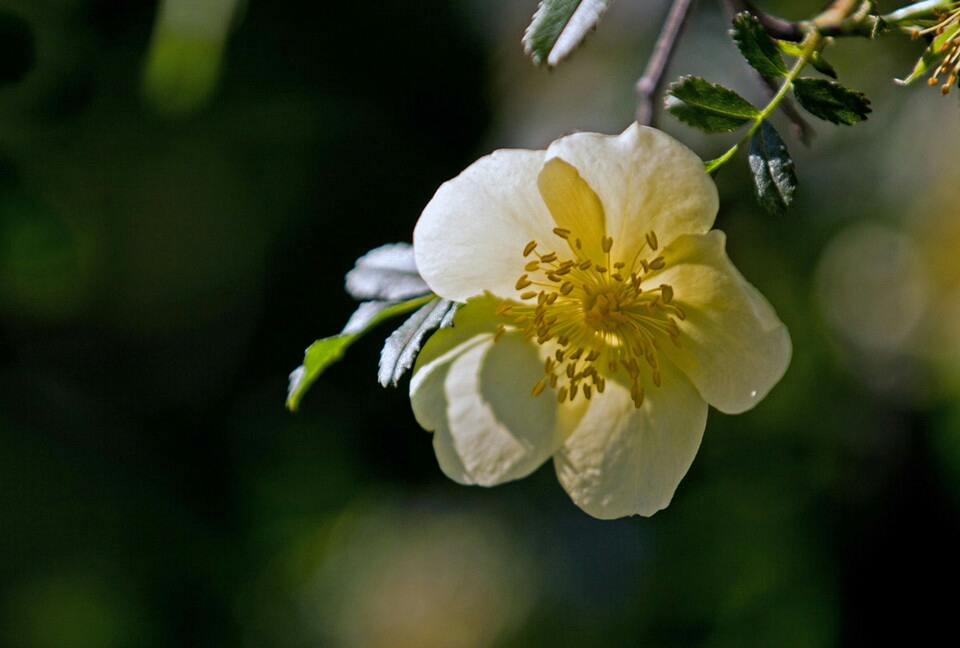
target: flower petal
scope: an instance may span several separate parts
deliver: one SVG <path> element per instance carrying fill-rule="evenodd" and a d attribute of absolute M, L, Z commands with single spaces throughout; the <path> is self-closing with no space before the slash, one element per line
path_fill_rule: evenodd
<path fill-rule="evenodd" d="M 543 167 L 544 151 L 499 150 L 476 161 L 455 178 L 443 184 L 425 208 L 415 228 L 413 237 L 416 262 L 420 274 L 435 293 L 447 299 L 463 302 L 486 291 L 505 297 L 514 297 L 516 281 L 523 271 L 524 260 L 521 253 L 531 239 L 543 242 L 556 239 L 553 220 L 537 189 L 537 177 Z"/>
<path fill-rule="evenodd" d="M 640 409 L 635 408 L 628 387 L 608 379 L 606 390 L 592 399 L 590 407 L 573 433 L 553 457 L 558 479 L 577 505 L 595 518 L 610 519 L 635 514 L 649 516 L 668 505 L 680 481 L 686 473 L 698 450 L 706 423 L 707 405 L 687 378 L 669 362 L 662 362 L 662 387 L 658 388 L 649 383 L 645 385 L 646 396 Z"/>
<path fill-rule="evenodd" d="M 419 355 L 410 385 L 411 401 L 414 413 L 421 426 L 434 432 L 434 446 L 441 468 L 451 479 L 464 484 L 494 485 L 526 476 L 546 461 L 563 442 L 575 424 L 575 412 L 570 408 L 563 408 L 548 394 L 533 397 L 530 390 L 544 374 L 539 346 L 524 342 L 521 332 L 508 332 L 494 343 L 494 331 L 498 323 L 493 312 L 499 300 L 489 295 L 468 301 L 457 313 L 453 327 L 440 330 L 431 337 Z"/>
<path fill-rule="evenodd" d="M 606 212 L 606 233 L 614 239 L 614 257 L 629 260 L 643 245 L 647 231 L 654 230 L 661 243 L 667 243 L 682 233 L 704 233 L 712 227 L 719 205 L 716 187 L 712 179 L 704 172 L 702 161 L 689 149 L 665 133 L 634 123 L 619 136 L 606 136 L 593 133 L 577 133 L 557 140 L 551 144 L 546 153 L 547 159 L 558 157 L 573 165 L 600 199 Z"/>
<path fill-rule="evenodd" d="M 713 230 L 707 234 L 681 236 L 662 250 L 669 266 L 651 280 L 670 284 L 674 289 L 674 302 L 682 305 L 687 319 L 679 323 L 681 348 L 663 348 L 664 352 L 687 374 L 707 402 L 725 413 L 739 413 L 751 408 L 763 398 L 785 373 L 792 354 L 792 346 L 788 331 L 764 297 L 745 280 L 726 255 L 724 233 Z"/>
<path fill-rule="evenodd" d="M 581 177 L 574 167 L 560 158 L 553 158 L 544 164 L 538 178 L 539 191 L 557 226 L 570 232 L 567 242 L 576 256 L 578 251 L 576 246 L 578 241 L 583 252 L 595 263 L 602 264 L 605 256 L 602 246 L 602 240 L 606 233 L 604 209 L 597 195 Z"/>

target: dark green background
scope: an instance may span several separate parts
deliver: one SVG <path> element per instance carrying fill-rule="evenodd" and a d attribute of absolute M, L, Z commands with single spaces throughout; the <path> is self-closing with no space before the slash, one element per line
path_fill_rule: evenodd
<path fill-rule="evenodd" d="M 721 219 L 737 266 L 769 297 L 792 332 L 795 358 L 786 378 L 760 406 L 739 418 L 711 412 L 703 448 L 669 508 L 650 519 L 592 520 L 568 501 L 548 465 L 524 481 L 490 490 L 457 487 L 438 471 L 430 440 L 410 414 L 405 385 L 385 391 L 375 383 L 379 344 L 390 328 L 375 331 L 318 381 L 295 416 L 283 408 L 287 376 L 312 340 L 338 331 L 354 307 L 341 285 L 356 256 L 384 242 L 409 240 L 417 216 L 438 185 L 497 144 L 528 144 L 509 135 L 523 79 L 536 80 L 526 96 L 545 96 L 553 85 L 575 89 L 550 101 L 576 106 L 591 92 L 570 84 L 581 64 L 607 65 L 621 93 L 601 117 L 621 129 L 633 115 L 631 88 L 658 24 L 631 24 L 615 10 L 566 73 L 532 70 L 518 41 L 535 3 L 499 3 L 486 13 L 501 41 L 477 26 L 477 7 L 442 1 L 406 3 L 249 2 L 227 43 L 218 85 L 205 107 L 175 115 L 144 90 L 142 76 L 156 13 L 154 3 L 117 0 L 0 2 L 0 365 L 0 645 L 13 647 L 453 645 L 445 632 L 465 632 L 464 646 L 871 646 L 895 629 L 919 638 L 951 623 L 954 603 L 932 585 L 956 580 L 960 495 L 959 401 L 922 358 L 895 364 L 922 398 L 894 396 L 859 376 L 849 350 L 824 322 L 813 279 L 823 246 L 847 224 L 866 219 L 900 227 L 900 204 L 879 194 L 878 153 L 908 138 L 890 125 L 912 122 L 905 96 L 947 106 L 956 121 L 956 100 L 925 89 L 896 90 L 889 78 L 907 75 L 920 46 L 893 38 L 883 58 L 864 59 L 865 43 L 851 44 L 835 63 L 852 85 L 870 91 L 876 112 L 861 130 L 823 126 L 809 153 L 798 142 L 798 209 L 775 220 L 757 207 L 740 157 L 721 172 Z M 704 7 L 674 73 L 702 73 L 698 38 L 723 38 L 723 18 L 711 3 Z M 406 635 L 364 606 L 380 597 L 399 605 L 422 600 L 421 616 L 405 611 Z M 708 158 L 731 141 L 707 141 L 674 122 L 665 125 Z M 793 19 L 816 11 L 817 3 L 780 3 Z M 596 111 L 552 134 L 594 126 Z M 350 635 L 349 609 L 364 615 L 361 635 Z M 907 146 L 903 169 L 928 156 Z M 486 631 L 471 635 L 466 620 L 475 617 Z M 374 643 L 379 623 L 388 640 Z"/>

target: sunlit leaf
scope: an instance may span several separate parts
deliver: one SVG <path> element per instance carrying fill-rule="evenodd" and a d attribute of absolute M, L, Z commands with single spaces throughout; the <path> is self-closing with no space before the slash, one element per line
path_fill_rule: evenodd
<path fill-rule="evenodd" d="M 748 63 L 762 75 L 769 77 L 782 77 L 787 75 L 788 71 L 774 41 L 767 33 L 757 18 L 747 12 L 741 12 L 734 18 L 731 33 L 741 53 Z"/>
<path fill-rule="evenodd" d="M 409 312 L 434 299 L 428 296 L 398 303 L 378 304 L 371 306 L 367 303 L 361 304 L 344 329 L 340 334 L 318 340 L 309 346 L 306 350 L 303 364 L 290 373 L 286 406 L 292 411 L 296 411 L 302 398 L 308 389 L 327 367 L 341 359 L 348 347 L 373 327 L 391 317 Z"/>
<path fill-rule="evenodd" d="M 430 289 L 420 276 L 416 267 L 412 245 L 405 243 L 394 243 L 375 248 L 357 260 L 354 268 L 346 274 L 346 290 L 354 299 L 363 300 L 399 301 L 431 293 Z"/>
<path fill-rule="evenodd" d="M 759 111 L 745 99 L 738 94 L 720 85 L 714 85 L 701 78 L 695 77 L 685 77 L 669 88 L 666 103 L 667 110 L 677 118 L 692 126 L 708 132 L 722 132 L 734 130 L 760 115 Z"/>
<path fill-rule="evenodd" d="M 555 66 L 575 49 L 595 27 L 611 0 L 542 0 L 523 37 L 523 44 L 526 53 L 539 65 Z"/>
<path fill-rule="evenodd" d="M 381 353 L 378 377 L 382 386 L 396 385 L 405 372 L 410 369 L 426 337 L 435 329 L 452 325 L 454 315 L 459 305 L 453 301 L 437 298 L 422 307 L 407 319 L 386 341 Z"/>
<path fill-rule="evenodd" d="M 751 138 L 748 158 L 754 181 L 758 201 L 765 210 L 774 215 L 782 215 L 792 203 L 797 183 L 793 162 L 785 145 L 774 127 L 764 120 L 758 130 Z"/>
<path fill-rule="evenodd" d="M 794 93 L 797 100 L 803 108 L 815 116 L 833 123 L 851 125 L 858 122 L 866 120 L 866 115 L 871 112 L 868 99 L 862 94 L 834 82 L 821 79 L 801 78 L 794 81 Z"/>

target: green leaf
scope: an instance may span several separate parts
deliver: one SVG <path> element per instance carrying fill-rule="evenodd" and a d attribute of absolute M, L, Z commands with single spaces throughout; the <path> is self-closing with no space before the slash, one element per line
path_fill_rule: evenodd
<path fill-rule="evenodd" d="M 686 77 L 671 85 L 667 93 L 666 106 L 668 111 L 683 122 L 707 132 L 722 132 L 731 131 L 760 116 L 760 111 L 738 94 L 720 85 L 713 85 L 699 77 Z"/>
<path fill-rule="evenodd" d="M 303 364 L 290 373 L 286 405 L 289 410 L 296 411 L 303 396 L 313 383 L 327 367 L 341 359 L 349 346 L 376 325 L 391 317 L 411 311 L 436 298 L 431 295 L 399 303 L 381 302 L 366 302 L 360 305 L 342 332 L 337 335 L 317 340 L 306 349 Z"/>
<path fill-rule="evenodd" d="M 833 123 L 851 125 L 860 121 L 866 120 L 866 115 L 871 112 L 868 99 L 861 93 L 852 90 L 834 82 L 821 79 L 801 78 L 795 80 L 793 84 L 795 97 L 800 105 L 806 110 L 815 116 Z"/>
<path fill-rule="evenodd" d="M 803 55 L 803 49 L 799 43 L 783 40 L 777 40 L 775 43 L 777 47 L 783 54 L 794 57 L 799 57 Z"/>
<path fill-rule="evenodd" d="M 523 37 L 524 50 L 536 64 L 554 67 L 577 47 L 596 26 L 611 0 L 542 0 Z"/>
<path fill-rule="evenodd" d="M 824 59 L 819 52 L 814 52 L 811 56 L 809 60 L 815 69 L 823 74 L 837 80 L 838 76 L 833 66 Z"/>
<path fill-rule="evenodd" d="M 748 12 L 741 12 L 734 19 L 731 34 L 741 53 L 748 63 L 762 75 L 768 77 L 782 77 L 788 75 L 788 70 L 778 50 L 777 46 L 760 23 L 758 19 Z"/>
<path fill-rule="evenodd" d="M 422 307 L 411 316 L 387 339 L 382 351 L 379 366 L 378 378 L 383 388 L 392 384 L 394 388 L 404 373 L 411 368 L 424 340 L 434 329 L 447 327 L 453 325 L 453 317 L 460 304 L 445 299 L 437 298 Z"/>
<path fill-rule="evenodd" d="M 775 128 L 765 119 L 751 139 L 748 158 L 754 181 L 758 202 L 768 212 L 774 215 L 782 215 L 792 203 L 797 183 L 793 162 L 784 143 Z"/>

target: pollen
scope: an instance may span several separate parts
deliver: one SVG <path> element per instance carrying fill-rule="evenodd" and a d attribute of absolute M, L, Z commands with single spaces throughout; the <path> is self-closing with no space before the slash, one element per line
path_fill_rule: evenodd
<path fill-rule="evenodd" d="M 660 350 L 668 339 L 676 347 L 682 346 L 682 329 L 678 323 L 687 317 L 671 284 L 652 282 L 670 263 L 670 257 L 657 253 L 659 242 L 655 231 L 647 232 L 639 241 L 639 249 L 619 249 L 612 237 L 603 235 L 598 246 L 583 245 L 593 242 L 571 230 L 558 227 L 552 231 L 561 241 L 559 250 L 540 251 L 550 247 L 545 241 L 529 241 L 518 258 L 517 296 L 502 301 L 496 312 L 514 329 L 521 331 L 525 340 L 545 347 L 544 376 L 532 387 L 531 394 L 536 397 L 549 388 L 556 391 L 558 403 L 574 402 L 580 398 L 588 399 L 604 393 L 607 379 L 620 376 L 619 381 L 630 386 L 630 396 L 636 408 L 642 407 L 646 394 L 645 385 L 659 388 L 661 384 Z M 594 250 L 592 259 L 586 250 Z M 498 328 L 497 339 L 503 334 Z"/>

